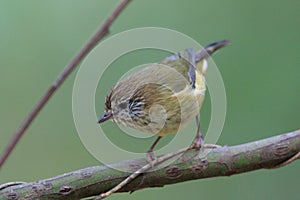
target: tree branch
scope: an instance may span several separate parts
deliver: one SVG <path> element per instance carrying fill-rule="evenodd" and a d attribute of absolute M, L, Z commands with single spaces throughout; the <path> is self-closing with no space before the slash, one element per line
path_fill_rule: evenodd
<path fill-rule="evenodd" d="M 139 176 L 117 192 L 130 192 L 149 187 L 161 187 L 165 185 L 198 179 L 221 176 L 228 176 L 264 168 L 269 169 L 279 167 L 282 163 L 289 164 L 292 157 L 295 159 L 299 158 L 300 146 L 300 130 L 288 133 L 257 141 L 235 146 L 227 146 L 214 149 L 204 158 L 195 157 L 195 150 L 190 150 L 179 159 L 170 165 L 155 171 L 144 173 Z M 98 166 L 90 167 L 47 179 L 29 183 L 17 182 L 7 183 L 0 186 L 0 200 L 15 199 L 77 199 L 94 196 L 109 190 L 118 184 L 131 174 L 113 169 L 116 165 L 120 169 L 129 169 L 136 170 L 148 163 L 143 157 L 139 159 L 124 161 L 106 166 Z"/>
<path fill-rule="evenodd" d="M 21 126 L 17 129 L 0 158 L 0 170 L 3 165 L 10 154 L 13 150 L 20 139 L 24 134 L 27 129 L 31 124 L 50 99 L 55 92 L 62 84 L 71 73 L 78 65 L 84 58 L 94 47 L 97 43 L 103 39 L 109 32 L 109 28 L 111 25 L 131 0 L 123 0 L 116 8 L 106 20 L 104 23 L 88 42 L 84 46 L 78 53 L 70 62 L 58 76 L 57 78 L 48 89 L 25 119 Z"/>

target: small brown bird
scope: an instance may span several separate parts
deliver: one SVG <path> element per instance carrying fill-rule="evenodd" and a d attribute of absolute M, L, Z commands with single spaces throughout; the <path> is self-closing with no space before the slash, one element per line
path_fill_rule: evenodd
<path fill-rule="evenodd" d="M 105 107 L 105 111 L 98 121 L 100 123 L 110 120 L 141 131 L 156 134 L 158 137 L 147 152 L 147 158 L 154 159 L 153 150 L 155 146 L 162 137 L 170 133 L 175 133 L 187 125 L 192 119 L 196 118 L 198 128 L 196 137 L 192 145 L 199 149 L 203 142 L 198 115 L 205 95 L 206 88 L 204 75 L 207 68 L 207 58 L 219 49 L 229 44 L 229 40 L 224 40 L 207 45 L 202 51 L 196 52 L 192 49 L 187 49 L 177 54 L 172 55 L 166 58 L 162 61 L 158 63 L 152 64 L 130 75 L 119 82 L 112 88 L 106 98 Z"/>

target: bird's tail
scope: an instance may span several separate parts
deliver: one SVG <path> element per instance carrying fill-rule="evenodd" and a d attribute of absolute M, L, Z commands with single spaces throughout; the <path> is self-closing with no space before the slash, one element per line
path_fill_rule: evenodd
<path fill-rule="evenodd" d="M 204 59 L 210 56 L 214 53 L 218 51 L 221 48 L 226 46 L 230 44 L 230 41 L 228 40 L 224 40 L 220 41 L 214 42 L 204 47 L 201 51 L 197 52 L 196 57 L 196 62 L 199 62 Z"/>

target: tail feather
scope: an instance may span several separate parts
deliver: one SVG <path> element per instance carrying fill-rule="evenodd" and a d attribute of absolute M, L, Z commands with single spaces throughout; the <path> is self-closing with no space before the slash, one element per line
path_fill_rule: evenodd
<path fill-rule="evenodd" d="M 199 62 L 204 59 L 210 56 L 214 53 L 218 51 L 221 48 L 226 46 L 230 44 L 230 41 L 228 40 L 224 40 L 220 41 L 214 42 L 204 47 L 204 49 L 203 49 L 199 52 L 197 52 L 196 57 L 196 62 Z"/>

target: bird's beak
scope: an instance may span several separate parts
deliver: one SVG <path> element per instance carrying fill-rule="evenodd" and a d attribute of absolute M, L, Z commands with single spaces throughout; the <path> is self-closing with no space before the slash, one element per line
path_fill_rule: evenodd
<path fill-rule="evenodd" d="M 104 122 L 108 120 L 112 117 L 112 114 L 107 112 L 103 112 L 105 113 L 99 118 L 98 123 L 100 123 Z"/>

